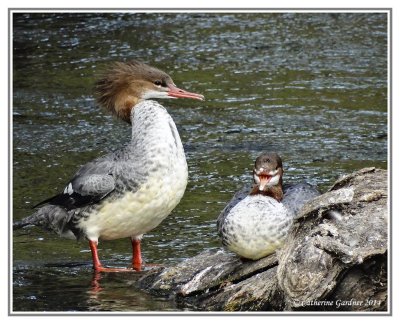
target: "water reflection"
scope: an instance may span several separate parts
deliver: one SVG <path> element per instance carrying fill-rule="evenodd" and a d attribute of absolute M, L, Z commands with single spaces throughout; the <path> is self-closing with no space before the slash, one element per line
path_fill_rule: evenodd
<path fill-rule="evenodd" d="M 72 264 L 54 264 L 50 267 L 38 268 L 31 264 L 26 270 L 21 267 L 14 269 L 14 292 L 15 296 L 14 303 L 14 311 L 41 311 L 45 310 L 57 312 L 62 311 L 123 311 L 128 312 L 133 311 L 154 311 L 161 310 L 172 311 L 177 309 L 173 301 L 165 298 L 151 296 L 135 288 L 134 284 L 138 278 L 146 272 L 140 273 L 99 273 L 93 272 L 90 265 L 84 266 L 70 263 Z"/>

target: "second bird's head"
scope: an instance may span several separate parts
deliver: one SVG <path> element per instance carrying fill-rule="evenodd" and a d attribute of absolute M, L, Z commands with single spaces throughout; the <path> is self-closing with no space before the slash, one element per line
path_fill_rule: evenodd
<path fill-rule="evenodd" d="M 255 166 L 253 170 L 253 179 L 255 184 L 260 192 L 266 191 L 275 186 L 282 185 L 282 180 L 283 170 L 282 161 L 279 155 L 275 153 L 264 153 L 257 158 L 255 162 Z"/>
<path fill-rule="evenodd" d="M 143 100 L 150 99 L 182 98 L 187 98 L 199 100 L 204 100 L 204 96 L 196 93 L 192 93 L 177 87 L 170 76 L 164 72 L 139 61 L 134 60 L 125 63 L 119 62 L 113 63 L 100 77 L 95 86 L 95 94 L 98 103 L 116 116 L 129 123 L 132 108 L 138 103 Z"/>

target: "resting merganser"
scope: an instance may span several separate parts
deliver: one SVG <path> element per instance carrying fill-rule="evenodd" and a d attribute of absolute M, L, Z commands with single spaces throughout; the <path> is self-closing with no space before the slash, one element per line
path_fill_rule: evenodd
<path fill-rule="evenodd" d="M 217 224 L 218 233 L 222 240 L 223 245 L 243 258 L 257 260 L 271 254 L 284 243 L 285 238 L 292 225 L 294 216 L 304 203 L 320 193 L 307 184 L 289 186 L 284 193 L 282 182 L 283 170 L 282 161 L 277 153 L 266 153 L 261 155 L 256 159 L 253 174 L 254 184 L 249 193 L 248 186 L 236 193 L 218 217 Z"/>
<path fill-rule="evenodd" d="M 97 250 L 98 240 L 112 240 L 120 238 L 130 237 L 133 251 L 132 266 L 134 270 L 140 271 L 142 267 L 140 241 L 143 235 L 157 226 L 167 217 L 180 201 L 187 185 L 188 173 L 184 150 L 175 123 L 165 108 L 156 102 L 147 100 L 153 98 L 187 98 L 204 100 L 204 96 L 177 88 L 169 75 L 155 68 L 138 61 L 133 61 L 126 63 L 114 63 L 95 85 L 98 104 L 132 125 L 132 137 L 130 143 L 121 149 L 96 159 L 82 166 L 66 186 L 63 192 L 35 206 L 42 206 L 32 215 L 14 224 L 14 230 L 30 224 L 38 225 L 64 236 L 72 236 L 78 239 L 84 237 L 88 239 L 92 255 L 94 269 L 98 272 L 130 271 L 130 269 L 109 268 L 103 267 L 99 259 Z"/>

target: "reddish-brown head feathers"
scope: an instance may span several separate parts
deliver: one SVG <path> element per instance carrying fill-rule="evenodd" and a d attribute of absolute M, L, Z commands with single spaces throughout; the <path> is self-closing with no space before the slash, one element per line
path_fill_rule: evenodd
<path fill-rule="evenodd" d="M 132 108 L 140 101 L 144 99 L 145 90 L 158 90 L 155 83 L 169 84 L 173 82 L 169 75 L 157 69 L 135 60 L 125 63 L 117 62 L 112 64 L 100 77 L 95 86 L 95 93 L 98 104 L 126 122 L 130 123 L 130 117 Z"/>

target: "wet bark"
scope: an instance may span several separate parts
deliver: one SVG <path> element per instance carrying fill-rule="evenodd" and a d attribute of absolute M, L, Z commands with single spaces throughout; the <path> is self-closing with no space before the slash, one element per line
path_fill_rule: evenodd
<path fill-rule="evenodd" d="M 174 266 L 151 270 L 137 282 L 138 286 L 154 294 L 169 296 L 176 299 L 177 303 L 183 308 L 218 311 L 387 311 L 387 239 L 388 219 L 387 196 L 387 171 L 373 168 L 366 168 L 341 178 L 325 193 L 303 206 L 284 245 L 277 253 L 257 261 L 245 261 L 222 249 L 205 251 Z"/>

